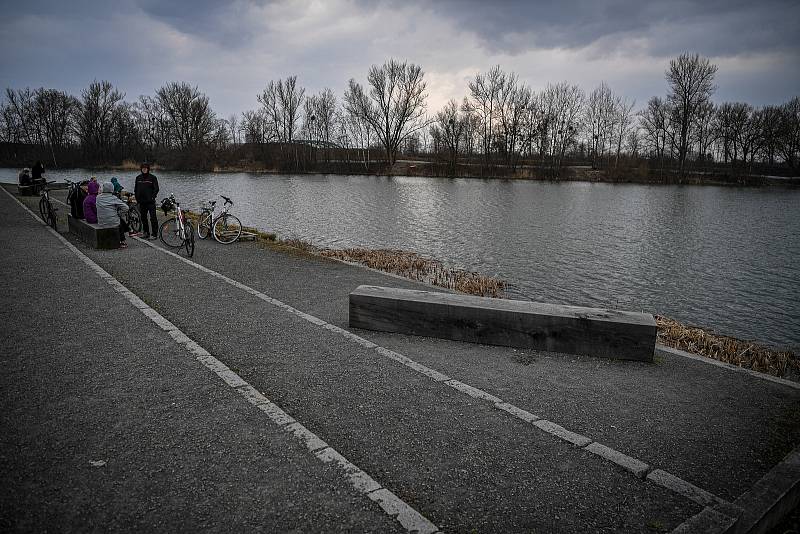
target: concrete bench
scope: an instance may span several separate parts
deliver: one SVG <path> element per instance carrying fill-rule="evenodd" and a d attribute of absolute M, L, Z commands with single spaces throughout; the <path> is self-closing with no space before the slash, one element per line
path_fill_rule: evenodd
<path fill-rule="evenodd" d="M 68 213 L 68 223 L 70 232 L 78 236 L 82 241 L 96 249 L 114 249 L 119 248 L 120 244 L 119 226 L 105 227 L 95 224 L 87 223 L 85 220 L 76 218 Z"/>
<path fill-rule="evenodd" d="M 441 338 L 461 341 L 612 358 L 653 362 L 657 327 L 652 315 L 640 313 L 470 296 L 466 295 L 401 289 L 361 285 L 349 295 L 349 325 L 356 328 Z"/>
<path fill-rule="evenodd" d="M 18 194 L 22 196 L 34 196 L 37 194 L 37 190 L 36 186 L 30 185 L 18 185 Z"/>

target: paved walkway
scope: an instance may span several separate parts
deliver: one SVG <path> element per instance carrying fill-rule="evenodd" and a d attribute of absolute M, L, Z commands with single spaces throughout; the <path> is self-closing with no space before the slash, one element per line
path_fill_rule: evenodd
<path fill-rule="evenodd" d="M 11 350 L 2 356 L 3 440 L 0 444 L 0 527 L 40 530 L 47 528 L 169 530 L 368 531 L 387 532 L 413 525 L 450 532 L 612 532 L 670 531 L 712 502 L 735 501 L 800 441 L 800 391 L 677 356 L 664 355 L 655 365 L 577 357 L 360 331 L 350 334 L 347 328 L 347 293 L 359 284 L 421 286 L 371 271 L 270 246 L 200 242 L 192 262 L 146 242 L 132 241 L 129 250 L 95 251 L 74 243 L 80 252 L 244 382 L 227 385 L 186 349 L 186 340 L 159 327 L 4 193 L 0 193 L 0 245 L 4 249 L 0 317 Z M 397 521 L 379 506 L 379 500 L 338 466 L 318 460 L 320 448 L 292 435 L 241 394 L 245 382 L 288 413 L 356 469 L 394 496 L 408 514 Z M 666 471 L 680 483 L 657 483 L 652 475 Z M 95 331 L 95 347 L 84 340 Z"/>

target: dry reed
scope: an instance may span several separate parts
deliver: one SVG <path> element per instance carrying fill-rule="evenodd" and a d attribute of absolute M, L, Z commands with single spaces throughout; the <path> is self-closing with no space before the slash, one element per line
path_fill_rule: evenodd
<path fill-rule="evenodd" d="M 772 349 L 756 343 L 716 334 L 704 329 L 686 325 L 672 319 L 657 315 L 656 319 L 658 326 L 658 341 L 664 345 L 757 371 L 780 377 L 800 375 L 800 361 L 792 351 Z"/>

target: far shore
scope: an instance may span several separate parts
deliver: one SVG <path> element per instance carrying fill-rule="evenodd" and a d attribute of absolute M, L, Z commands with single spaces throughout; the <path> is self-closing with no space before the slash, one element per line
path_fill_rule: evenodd
<path fill-rule="evenodd" d="M 562 168 L 559 176 L 554 176 L 545 169 L 530 167 L 520 167 L 514 173 L 502 174 L 480 174 L 461 172 L 452 175 L 430 172 L 436 165 L 427 161 L 406 160 L 398 163 L 391 169 L 363 169 L 351 168 L 344 172 L 336 170 L 282 170 L 255 165 L 227 166 L 214 166 L 209 169 L 174 168 L 153 163 L 152 172 L 168 172 L 228 174 L 242 173 L 268 175 L 315 175 L 392 177 L 397 176 L 430 178 L 557 182 L 577 182 L 654 185 L 697 185 L 747 187 L 800 187 L 800 176 L 787 177 L 752 174 L 733 175 L 720 173 L 690 172 L 682 177 L 673 172 L 643 174 L 636 168 L 627 173 L 623 170 L 605 169 L 593 169 L 588 166 L 569 166 Z M 140 167 L 132 162 L 127 161 L 120 165 L 112 165 L 56 168 L 51 170 L 72 170 L 138 172 Z"/>

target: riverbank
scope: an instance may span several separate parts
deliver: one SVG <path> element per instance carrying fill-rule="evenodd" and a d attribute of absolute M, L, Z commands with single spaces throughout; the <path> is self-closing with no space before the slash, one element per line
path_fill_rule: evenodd
<path fill-rule="evenodd" d="M 371 162 L 366 167 L 359 161 L 321 162 L 298 169 L 285 169 L 269 167 L 257 161 L 234 164 L 212 164 L 206 168 L 191 168 L 153 163 L 151 169 L 154 173 L 162 171 L 187 173 L 196 172 L 209 172 L 222 175 L 240 173 L 271 175 L 302 174 L 307 175 L 374 176 L 400 176 L 434 178 L 455 178 L 489 180 L 511 180 L 561 182 L 582 182 L 624 184 L 756 187 L 772 186 L 779 187 L 800 187 L 800 176 L 781 176 L 722 171 L 689 171 L 682 176 L 673 169 L 658 170 L 649 168 L 645 165 L 614 167 L 595 169 L 588 165 L 567 165 L 557 170 L 552 167 L 540 165 L 522 164 L 511 167 L 496 165 L 487 167 L 473 163 L 458 164 L 454 170 L 450 165 L 435 161 L 406 159 L 400 160 L 390 167 L 381 162 Z M 139 172 L 140 162 L 125 160 L 121 164 L 53 169 L 62 171 L 69 170 Z"/>

